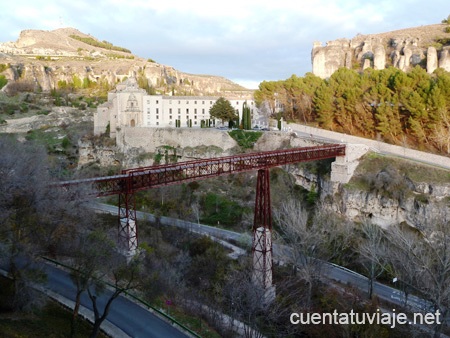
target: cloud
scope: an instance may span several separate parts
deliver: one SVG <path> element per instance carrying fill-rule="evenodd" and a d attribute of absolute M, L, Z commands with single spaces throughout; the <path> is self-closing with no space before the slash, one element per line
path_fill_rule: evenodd
<path fill-rule="evenodd" d="M 447 0 L 435 0 L 432 4 L 417 0 L 382 0 L 374 3 L 357 0 L 229 0 L 219 3 L 200 0 L 167 0 L 163 1 L 133 0 L 101 0 L 97 1 L 47 0 L 18 0 L 3 4 L 0 16 L 0 41 L 16 40 L 21 30 L 30 28 L 47 30 L 65 26 L 74 27 L 85 33 L 129 49 L 140 56 L 152 58 L 161 63 L 173 66 L 182 71 L 194 73 L 219 75 L 241 81 L 257 81 L 283 79 L 295 73 L 301 76 L 311 69 L 310 54 L 313 42 L 317 40 L 324 42 L 340 38 L 351 38 L 357 34 L 369 34 L 426 24 L 438 23 L 449 14 L 442 14 L 442 8 L 448 7 Z"/>

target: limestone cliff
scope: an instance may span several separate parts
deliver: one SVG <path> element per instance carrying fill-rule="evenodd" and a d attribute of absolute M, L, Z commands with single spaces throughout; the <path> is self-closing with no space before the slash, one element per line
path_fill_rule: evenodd
<path fill-rule="evenodd" d="M 438 217 L 442 220 L 448 219 L 450 212 L 449 196 L 450 192 L 450 177 L 448 171 L 442 171 L 423 165 L 384 158 L 385 164 L 381 166 L 377 165 L 377 161 L 383 161 L 375 158 L 371 160 L 374 154 L 369 154 L 362 158 L 354 176 L 349 183 L 345 184 L 331 182 L 327 177 L 322 177 L 310 171 L 307 166 L 302 166 L 290 168 L 290 173 L 296 178 L 296 182 L 308 190 L 314 189 L 320 192 L 322 207 L 335 212 L 348 220 L 357 222 L 369 218 L 373 224 L 386 228 L 392 225 L 403 223 L 415 228 L 422 229 Z"/>
<path fill-rule="evenodd" d="M 6 77 L 10 84 L 19 81 L 26 82 L 43 91 L 50 91 L 58 88 L 60 82 L 72 83 L 74 75 L 82 81 L 86 79 L 94 83 L 107 82 L 111 88 L 128 76 L 133 73 L 146 78 L 151 86 L 162 92 L 170 92 L 175 91 L 179 94 L 200 95 L 212 95 L 228 91 L 240 91 L 249 92 L 245 88 L 225 78 L 211 75 L 198 75 L 185 73 L 166 65 L 142 58 L 125 51 L 101 48 L 101 41 L 91 36 L 72 28 L 63 28 L 52 31 L 32 30 L 22 31 L 17 41 L 0 43 L 0 73 Z M 75 36 L 100 43 L 100 47 L 88 44 L 72 37 Z"/>
<path fill-rule="evenodd" d="M 361 70 L 368 68 L 383 69 L 389 66 L 393 66 L 405 71 L 417 65 L 424 67 L 431 74 L 438 66 L 450 72 L 450 60 L 449 49 L 450 33 L 445 33 L 446 24 L 437 24 L 394 31 L 385 33 L 366 35 L 359 35 L 351 39 L 341 39 L 327 42 L 324 47 L 321 42 L 314 42 L 312 52 L 312 72 L 322 78 L 329 78 L 339 67 Z"/>

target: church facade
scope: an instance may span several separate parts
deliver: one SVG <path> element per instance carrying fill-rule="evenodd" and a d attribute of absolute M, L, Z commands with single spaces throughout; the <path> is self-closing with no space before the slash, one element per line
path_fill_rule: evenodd
<path fill-rule="evenodd" d="M 108 101 L 97 108 L 97 112 L 94 115 L 94 134 L 98 135 L 106 132 L 109 125 L 110 137 L 115 137 L 116 131 L 122 127 L 174 128 L 197 128 L 214 125 L 220 123 L 211 119 L 209 111 L 219 97 L 207 96 L 180 96 L 148 95 L 145 90 L 138 87 L 135 77 L 131 77 L 122 83 L 118 84 L 115 90 L 108 93 Z M 227 98 L 235 109 L 241 121 L 244 103 L 251 109 L 253 117 L 257 112 L 256 104 L 251 96 L 247 98 Z"/>

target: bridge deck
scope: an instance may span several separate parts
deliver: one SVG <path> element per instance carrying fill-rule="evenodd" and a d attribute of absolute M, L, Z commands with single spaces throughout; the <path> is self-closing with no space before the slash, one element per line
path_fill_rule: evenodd
<path fill-rule="evenodd" d="M 345 155 L 345 144 L 331 144 L 330 145 L 296 148 L 264 152 L 253 153 L 207 159 L 189 161 L 171 164 L 136 168 L 123 170 L 122 174 L 118 175 L 61 182 L 60 185 L 69 188 L 73 186 L 84 186 L 91 189 L 91 194 L 98 196 L 105 196 L 117 194 L 126 191 L 130 193 L 146 189 L 190 181 L 231 174 L 275 167 L 295 163 L 326 159 Z"/>

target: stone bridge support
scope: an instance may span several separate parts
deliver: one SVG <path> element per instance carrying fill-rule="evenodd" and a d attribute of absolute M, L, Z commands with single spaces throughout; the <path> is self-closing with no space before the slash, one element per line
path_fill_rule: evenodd
<path fill-rule="evenodd" d="M 369 151 L 369 147 L 365 145 L 359 144 L 346 144 L 346 155 L 344 156 L 336 157 L 336 161 L 332 163 L 331 178 L 331 182 L 344 183 L 348 183 L 353 175 L 355 170 L 359 163 L 359 159 Z"/>

